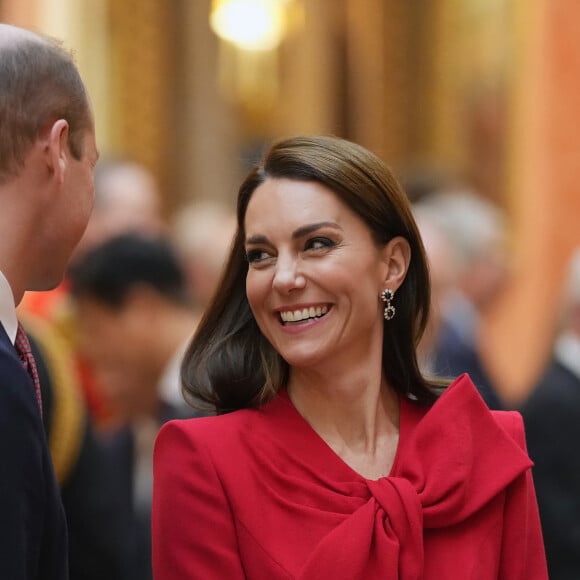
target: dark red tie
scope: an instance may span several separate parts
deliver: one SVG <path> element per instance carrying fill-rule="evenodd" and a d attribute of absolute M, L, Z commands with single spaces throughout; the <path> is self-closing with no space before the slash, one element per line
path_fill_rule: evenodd
<path fill-rule="evenodd" d="M 36 365 L 31 349 L 30 343 L 22 325 L 19 322 L 15 343 L 15 347 L 19 355 L 19 357 L 25 369 L 30 376 L 34 384 L 38 403 L 41 414 L 42 414 L 42 401 L 40 383 Z"/>

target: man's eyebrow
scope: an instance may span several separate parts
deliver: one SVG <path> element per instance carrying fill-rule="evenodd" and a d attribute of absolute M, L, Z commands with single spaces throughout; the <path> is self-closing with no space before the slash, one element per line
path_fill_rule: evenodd
<path fill-rule="evenodd" d="M 292 239 L 296 240 L 316 231 L 324 227 L 328 227 L 339 230 L 343 229 L 336 223 L 331 221 L 326 221 L 305 225 L 295 230 L 292 234 Z M 263 235 L 254 235 L 246 239 L 246 244 L 265 244 L 269 241 L 267 237 Z"/>

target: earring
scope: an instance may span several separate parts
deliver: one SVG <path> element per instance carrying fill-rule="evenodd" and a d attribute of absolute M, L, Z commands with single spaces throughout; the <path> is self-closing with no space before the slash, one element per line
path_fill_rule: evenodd
<path fill-rule="evenodd" d="M 384 318 L 387 320 L 391 320 L 394 318 L 396 311 L 395 307 L 391 303 L 394 297 L 394 292 L 390 289 L 386 289 L 380 294 L 381 300 L 385 303 L 384 314 Z"/>

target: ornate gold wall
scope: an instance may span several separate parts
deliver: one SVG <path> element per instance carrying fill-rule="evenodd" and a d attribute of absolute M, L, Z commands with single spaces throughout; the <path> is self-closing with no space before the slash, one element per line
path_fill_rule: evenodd
<path fill-rule="evenodd" d="M 174 89 L 175 70 L 174 45 L 172 41 L 176 33 L 171 7 L 172 3 L 153 0 L 124 0 L 120 2 L 112 1 L 108 2 L 110 95 L 114 103 L 109 118 L 110 127 L 108 148 L 115 153 L 128 154 L 151 169 L 158 177 L 164 192 L 172 188 L 172 155 L 173 143 L 171 137 L 174 121 L 173 117 L 172 96 Z"/>

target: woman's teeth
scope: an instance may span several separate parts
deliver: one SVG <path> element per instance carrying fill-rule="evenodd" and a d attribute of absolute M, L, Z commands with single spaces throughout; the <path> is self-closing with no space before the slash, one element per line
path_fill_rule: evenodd
<path fill-rule="evenodd" d="M 283 322 L 297 322 L 306 320 L 312 318 L 318 318 L 322 316 L 328 312 L 328 306 L 323 306 L 321 307 L 315 307 L 305 308 L 300 310 L 288 311 L 280 312 L 280 317 Z"/>

